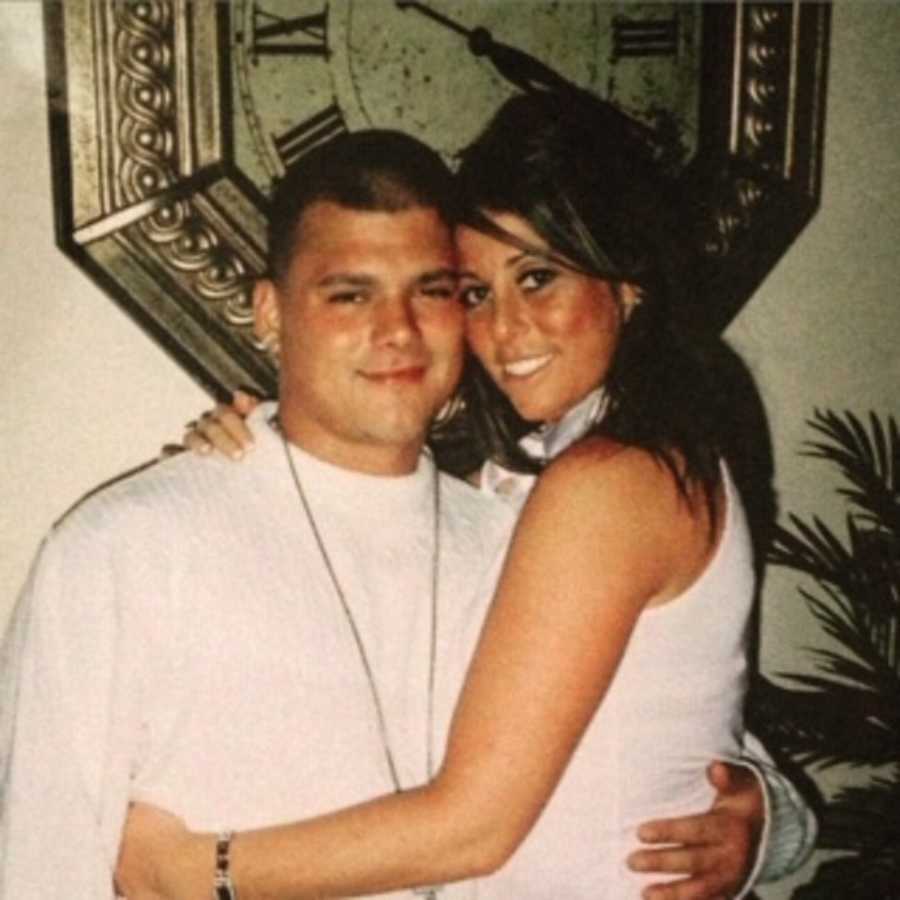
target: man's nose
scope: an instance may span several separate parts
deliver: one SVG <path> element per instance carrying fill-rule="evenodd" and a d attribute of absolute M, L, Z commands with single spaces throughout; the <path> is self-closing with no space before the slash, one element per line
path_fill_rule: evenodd
<path fill-rule="evenodd" d="M 380 343 L 402 346 L 408 345 L 419 335 L 419 326 L 414 306 L 410 297 L 400 295 L 382 298 L 376 305 L 374 330 L 376 341 Z"/>

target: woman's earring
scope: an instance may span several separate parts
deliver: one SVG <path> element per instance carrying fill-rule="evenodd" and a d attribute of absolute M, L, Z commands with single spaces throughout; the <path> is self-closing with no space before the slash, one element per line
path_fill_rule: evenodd
<path fill-rule="evenodd" d="M 636 308 L 641 305 L 644 301 L 643 293 L 635 289 L 624 302 L 624 322 L 627 323 L 630 319 Z"/>

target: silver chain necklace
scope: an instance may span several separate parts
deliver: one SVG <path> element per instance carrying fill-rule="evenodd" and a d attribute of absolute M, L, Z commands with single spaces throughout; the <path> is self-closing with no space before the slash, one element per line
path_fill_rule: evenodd
<path fill-rule="evenodd" d="M 363 639 L 349 603 L 338 578 L 305 492 L 283 432 L 275 419 L 273 422 L 280 434 L 287 462 L 300 503 L 352 635 L 356 646 L 359 660 L 368 684 L 387 767 L 396 793 L 401 793 L 402 789 L 393 752 L 391 748 L 384 710 L 374 673 Z M 434 700 L 438 614 L 440 548 L 440 486 L 438 473 L 435 468 L 433 478 L 433 542 L 431 592 L 431 618 L 429 640 L 429 657 L 427 695 L 426 758 L 426 774 L 429 781 L 434 772 L 433 752 Z M 441 885 L 416 888 L 412 893 L 434 900 Z"/>

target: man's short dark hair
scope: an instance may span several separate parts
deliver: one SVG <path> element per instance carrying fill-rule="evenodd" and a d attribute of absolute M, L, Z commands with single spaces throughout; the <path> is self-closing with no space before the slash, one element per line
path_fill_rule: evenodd
<path fill-rule="evenodd" d="M 351 209 L 365 211 L 396 212 L 416 207 L 434 208 L 450 227 L 455 220 L 454 187 L 450 171 L 439 155 L 420 141 L 400 132 L 384 130 L 366 130 L 343 134 L 320 145 L 308 153 L 278 182 L 272 195 L 269 220 L 268 275 L 276 281 L 284 279 L 294 252 L 298 225 L 305 210 L 315 202 L 332 202 Z"/>

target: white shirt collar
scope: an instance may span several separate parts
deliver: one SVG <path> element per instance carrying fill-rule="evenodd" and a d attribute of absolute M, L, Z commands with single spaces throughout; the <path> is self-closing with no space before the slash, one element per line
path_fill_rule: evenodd
<path fill-rule="evenodd" d="M 605 390 L 600 386 L 587 395 L 557 422 L 543 425 L 523 437 L 519 443 L 520 447 L 533 457 L 542 460 L 553 459 L 586 434 L 590 428 L 602 419 L 607 411 L 609 399 Z M 533 486 L 534 476 L 509 470 L 489 459 L 482 468 L 480 487 L 483 492 L 522 501 Z"/>

